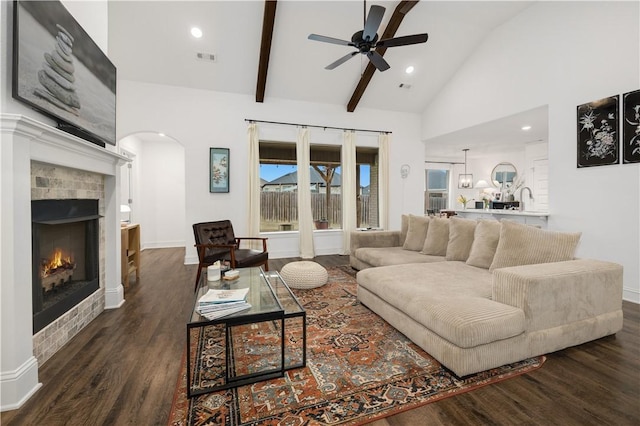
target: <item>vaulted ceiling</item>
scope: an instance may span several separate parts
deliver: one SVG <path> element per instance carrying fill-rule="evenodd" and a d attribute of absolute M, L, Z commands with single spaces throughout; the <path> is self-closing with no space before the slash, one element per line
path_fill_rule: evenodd
<path fill-rule="evenodd" d="M 119 79 L 145 82 L 249 95 L 255 98 L 263 86 L 265 104 L 273 98 L 343 105 L 347 108 L 368 65 L 367 58 L 360 54 L 330 72 L 324 67 L 354 49 L 349 47 L 308 40 L 308 34 L 315 33 L 350 41 L 353 33 L 363 29 L 363 1 L 302 1 L 280 0 L 274 9 L 273 26 L 266 78 L 262 82 L 258 80 L 263 34 L 263 22 L 267 22 L 264 1 L 121 1 L 109 2 L 109 55 L 117 67 Z M 526 8 L 532 2 L 460 1 L 428 1 L 422 0 L 408 12 L 398 27 L 395 36 L 428 32 L 428 43 L 389 48 L 383 58 L 392 66 L 386 72 L 371 72 L 370 81 L 356 104 L 358 108 L 374 108 L 386 110 L 420 113 L 491 31 Z M 378 33 L 381 37 L 399 1 L 374 1 L 366 3 L 367 11 L 373 3 L 387 8 Z M 203 30 L 203 38 L 194 39 L 189 30 L 195 26 Z M 198 59 L 197 53 L 212 54 L 216 60 Z M 415 69 L 413 74 L 405 74 L 405 68 L 411 64 Z"/>

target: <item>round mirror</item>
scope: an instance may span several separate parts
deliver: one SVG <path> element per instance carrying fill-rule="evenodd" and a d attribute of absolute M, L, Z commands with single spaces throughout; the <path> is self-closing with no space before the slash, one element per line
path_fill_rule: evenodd
<path fill-rule="evenodd" d="M 516 167 L 512 164 L 507 162 L 503 162 L 496 165 L 493 170 L 491 174 L 491 181 L 494 187 L 504 190 L 510 187 L 517 178 L 517 171 Z"/>

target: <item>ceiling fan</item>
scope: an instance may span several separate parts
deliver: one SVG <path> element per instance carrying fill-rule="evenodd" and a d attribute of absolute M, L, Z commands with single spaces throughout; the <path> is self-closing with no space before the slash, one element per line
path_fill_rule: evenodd
<path fill-rule="evenodd" d="M 391 67 L 378 51 L 373 50 L 380 46 L 384 48 L 402 46 L 427 42 L 428 37 L 427 33 L 411 35 L 379 40 L 377 32 L 385 12 L 385 8 L 377 5 L 372 5 L 366 17 L 366 0 L 365 0 L 363 13 L 364 17 L 364 26 L 363 30 L 355 32 L 350 41 L 314 34 L 309 34 L 308 39 L 323 42 L 354 47 L 359 50 L 350 53 L 342 57 L 324 68 L 331 71 L 359 53 L 367 56 L 370 62 L 381 72 L 385 71 Z"/>

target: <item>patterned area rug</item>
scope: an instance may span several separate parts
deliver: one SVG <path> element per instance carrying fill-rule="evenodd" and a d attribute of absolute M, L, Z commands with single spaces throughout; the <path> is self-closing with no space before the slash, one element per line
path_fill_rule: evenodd
<path fill-rule="evenodd" d="M 352 425 L 365 423 L 522 374 L 540 367 L 546 358 L 538 357 L 462 378 L 458 378 L 379 317 L 357 301 L 355 278 L 340 268 L 330 268 L 328 285 L 310 290 L 293 290 L 307 311 L 307 367 L 287 371 L 285 377 L 203 395 L 190 399 L 186 397 L 186 356 L 183 362 L 169 419 L 169 425 L 278 425 Z M 264 368 L 277 350 L 278 323 L 267 322 L 238 329 L 232 337 L 235 355 L 234 362 L 243 374 Z M 196 367 L 192 377 L 196 386 L 220 382 L 219 362 L 222 343 L 220 328 L 208 327 L 192 343 Z M 299 362 L 301 342 L 300 327 L 286 323 L 286 364 Z"/>

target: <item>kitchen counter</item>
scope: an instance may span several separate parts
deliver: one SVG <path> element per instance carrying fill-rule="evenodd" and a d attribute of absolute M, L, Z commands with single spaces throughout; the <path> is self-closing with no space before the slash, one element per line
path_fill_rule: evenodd
<path fill-rule="evenodd" d="M 495 209 L 465 209 L 463 210 L 454 210 L 459 215 L 466 213 L 486 214 L 495 215 L 520 216 L 549 217 L 549 212 L 533 211 L 521 211 L 517 210 Z"/>
<path fill-rule="evenodd" d="M 543 228 L 546 228 L 549 212 L 533 211 L 505 210 L 495 209 L 461 209 L 459 210 L 455 210 L 456 214 L 460 217 L 472 219 L 492 219 L 499 220 L 504 219 L 513 220 L 522 223 L 539 226 Z"/>

